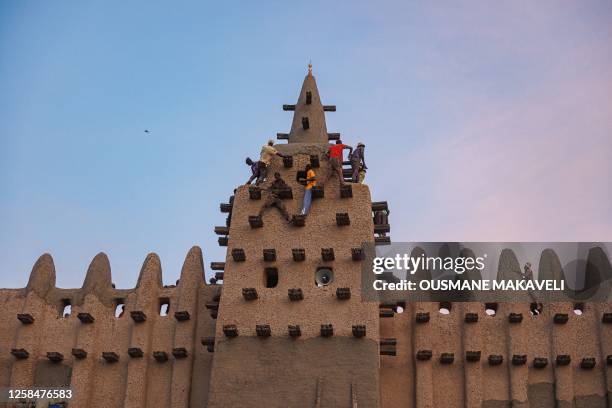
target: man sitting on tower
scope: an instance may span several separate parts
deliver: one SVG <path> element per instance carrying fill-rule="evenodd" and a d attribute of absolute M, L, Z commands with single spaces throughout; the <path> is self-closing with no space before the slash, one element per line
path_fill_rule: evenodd
<path fill-rule="evenodd" d="M 344 144 L 338 139 L 335 145 L 330 146 L 327 154 L 329 158 L 329 165 L 327 173 L 323 181 L 321 181 L 320 185 L 323 186 L 332 175 L 333 173 L 337 174 L 341 186 L 345 184 L 344 180 L 342 163 L 343 165 L 343 150 L 349 150 L 349 157 L 352 155 L 353 149 L 352 147 Z"/>
<path fill-rule="evenodd" d="M 268 195 L 258 214 L 261 217 L 263 213 L 266 209 L 275 206 L 281 213 L 287 222 L 290 218 L 287 210 L 282 201 L 280 196 L 282 191 L 288 189 L 289 187 L 281 177 L 279 172 L 274 172 L 274 180 L 269 188 L 263 190 L 268 191 Z"/>

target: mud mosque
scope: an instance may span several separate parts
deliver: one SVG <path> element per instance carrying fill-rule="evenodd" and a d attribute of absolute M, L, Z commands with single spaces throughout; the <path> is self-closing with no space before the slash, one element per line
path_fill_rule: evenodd
<path fill-rule="evenodd" d="M 308 217 L 299 216 L 304 188 L 299 176 L 308 163 L 322 175 L 328 170 L 324 154 L 330 142 L 341 137 L 326 128 L 325 112 L 336 112 L 336 106 L 322 103 L 313 74 L 309 69 L 296 103 L 282 108 L 294 113 L 290 133 L 278 133 L 275 148 L 286 156 L 273 158 L 268 175 L 278 171 L 289 186 L 282 199 L 293 219 L 288 224 L 275 209 L 257 216 L 265 191 L 259 187 L 241 185 L 219 210 L 228 216 L 224 225 L 214 228 L 221 246 L 227 247 L 225 259 L 210 263 L 216 281 L 205 283 L 203 253 L 197 246 L 188 250 L 177 285 L 163 286 L 160 259 L 152 252 L 145 259 L 134 289 L 114 289 L 109 258 L 102 252 L 92 260 L 80 289 L 57 289 L 53 259 L 48 253 L 41 256 L 34 265 L 25 289 L 0 289 L 0 388 L 62 387 L 73 390 L 72 399 L 24 403 L 14 402 L 4 406 L 141 408 L 302 407 L 612 407 L 612 303 L 581 303 L 581 315 L 574 313 L 576 305 L 570 302 L 546 304 L 539 314 L 530 313 L 530 303 L 498 303 L 493 316 L 487 315 L 483 303 L 465 302 L 443 305 L 448 313 L 442 314 L 439 302 L 379 303 L 361 301 L 362 244 L 388 245 L 390 225 L 374 223 L 373 212 L 387 209 L 386 201 L 373 201 L 367 184 L 349 183 L 341 187 L 333 179 L 322 188 L 315 186 L 313 207 Z M 521 268 L 511 254 L 500 267 L 500 274 Z M 553 253 L 539 267 L 563 273 Z"/>

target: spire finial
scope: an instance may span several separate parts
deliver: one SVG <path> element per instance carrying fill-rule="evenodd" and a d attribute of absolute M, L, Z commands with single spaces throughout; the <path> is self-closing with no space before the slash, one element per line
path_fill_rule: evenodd
<path fill-rule="evenodd" d="M 311 76 L 312 76 L 312 63 L 310 59 L 308 66 L 308 75 Z"/>

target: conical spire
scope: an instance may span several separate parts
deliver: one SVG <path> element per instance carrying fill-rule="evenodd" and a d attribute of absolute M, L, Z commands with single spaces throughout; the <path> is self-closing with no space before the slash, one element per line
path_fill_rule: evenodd
<path fill-rule="evenodd" d="M 95 292 L 99 295 L 103 294 L 105 290 L 112 288 L 112 280 L 110 263 L 106 253 L 100 252 L 94 257 L 89 266 L 83 286 L 83 290 L 88 293 Z"/>
<path fill-rule="evenodd" d="M 161 262 L 158 255 L 154 253 L 149 253 L 143 262 L 137 284 L 137 288 L 142 288 L 146 290 L 161 288 L 163 285 Z"/>
<path fill-rule="evenodd" d="M 45 297 L 48 291 L 55 288 L 56 278 L 56 274 L 53 259 L 50 254 L 46 253 L 39 257 L 32 269 L 27 287 L 27 290 L 36 292 L 41 297 Z"/>
<path fill-rule="evenodd" d="M 312 73 L 312 64 L 309 64 L 308 73 L 304 80 L 298 100 L 295 106 L 295 110 L 290 134 L 288 138 L 290 143 L 328 143 L 328 138 L 324 110 L 323 106 L 321 102 L 315 79 Z"/>

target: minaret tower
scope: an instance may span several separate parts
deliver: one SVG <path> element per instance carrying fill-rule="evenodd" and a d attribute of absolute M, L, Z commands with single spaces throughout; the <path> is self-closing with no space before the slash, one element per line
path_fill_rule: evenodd
<path fill-rule="evenodd" d="M 309 216 L 287 223 L 274 207 L 259 217 L 255 217 L 268 193 L 253 186 L 238 186 L 232 203 L 223 276 L 223 291 L 219 306 L 208 407 L 375 407 L 379 405 L 379 305 L 361 301 L 361 245 L 374 242 L 371 198 L 367 185 L 347 183 L 343 188 L 333 175 L 322 189 L 317 187 Z M 269 178 L 278 171 L 291 188 L 283 202 L 291 215 L 300 213 L 305 186 L 299 182 L 300 174 L 309 162 L 320 180 L 328 170 L 328 161 L 324 156 L 330 140 L 338 139 L 339 135 L 327 133 L 324 111 L 335 111 L 335 106 L 322 104 L 310 65 L 297 104 L 283 106 L 284 110 L 294 112 L 290 134 L 279 133 L 278 138 L 289 142 L 274 146 L 290 158 L 275 157 L 268 172 Z"/>

